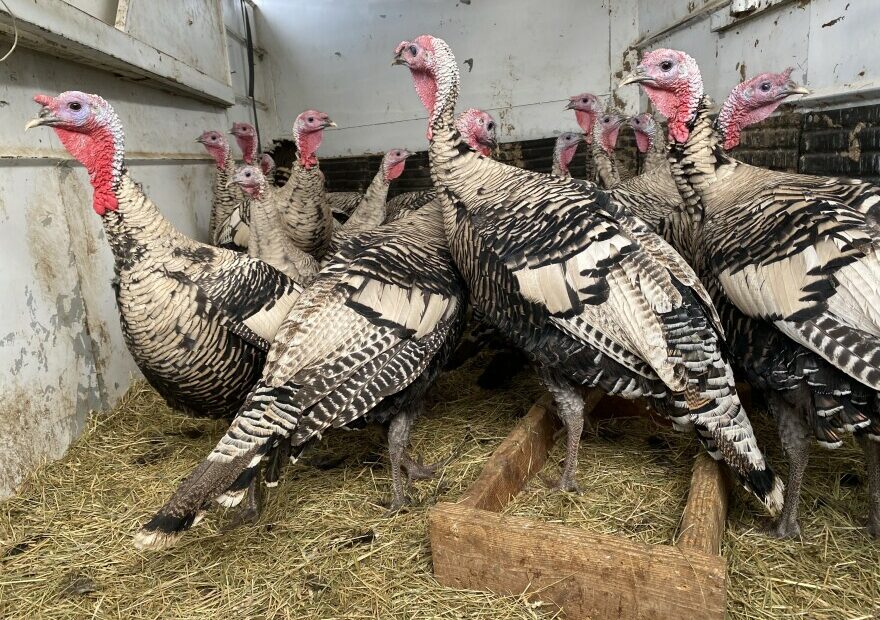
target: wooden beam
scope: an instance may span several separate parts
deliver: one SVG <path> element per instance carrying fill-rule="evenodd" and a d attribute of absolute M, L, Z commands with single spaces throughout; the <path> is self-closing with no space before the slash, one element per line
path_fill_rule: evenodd
<path fill-rule="evenodd" d="M 132 0 L 118 0 L 115 22 L 115 28 L 124 32 L 127 32 L 128 28 L 128 18 L 130 7 Z"/>
<path fill-rule="evenodd" d="M 562 609 L 567 619 L 681 620 L 685 618 L 724 619 L 726 598 L 726 564 L 722 557 L 680 547 L 644 544 L 625 539 L 477 509 L 460 504 L 440 503 L 428 512 L 429 530 L 435 576 L 440 583 L 449 587 L 490 591 L 511 595 L 525 594 L 529 599 L 549 602 Z"/>
<path fill-rule="evenodd" d="M 484 510 L 499 511 L 520 491 L 531 476 L 542 468 L 549 452 L 555 442 L 555 434 L 563 426 L 555 414 L 552 397 L 546 393 L 532 407 L 526 415 L 496 449 L 484 466 L 480 475 L 460 500 L 460 504 Z M 591 390 L 585 397 L 585 415 L 589 415 L 603 395 L 601 391 Z"/>
<path fill-rule="evenodd" d="M 705 453 L 700 453 L 695 460 L 686 507 L 683 513 L 677 546 L 683 549 L 696 550 L 705 553 L 719 555 L 721 551 L 721 545 L 727 515 L 730 486 L 727 476 L 721 465 Z"/>

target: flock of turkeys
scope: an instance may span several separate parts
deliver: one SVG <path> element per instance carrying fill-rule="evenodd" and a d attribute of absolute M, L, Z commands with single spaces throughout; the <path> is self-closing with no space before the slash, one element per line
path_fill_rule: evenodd
<path fill-rule="evenodd" d="M 171 225 L 125 169 L 123 126 L 109 103 L 96 95 L 73 91 L 34 98 L 43 108 L 26 127 L 49 126 L 90 175 L 94 202 L 115 258 L 117 304 L 126 344 L 146 378 L 171 406 L 198 415 L 230 418 L 230 427 L 211 452 L 135 537 L 137 546 L 163 548 L 200 520 L 213 501 L 257 513 L 256 484 L 276 485 L 283 465 L 329 429 L 379 422 L 387 425 L 394 510 L 405 504 L 407 484 L 437 471 L 407 454 L 410 430 L 423 409 L 424 394 L 451 360 L 469 320 L 479 342 L 495 341 L 527 358 L 552 394 L 567 432 L 567 454 L 557 488 L 575 492 L 585 388 L 646 400 L 679 430 L 691 432 L 775 518 L 766 532 L 777 537 L 798 536 L 798 498 L 812 438 L 833 449 L 851 432 L 864 450 L 869 482 L 868 532 L 880 537 L 880 188 L 862 181 L 782 173 L 747 165 L 730 156 L 744 127 L 768 117 L 788 96 L 807 93 L 785 73 L 761 75 L 734 88 L 713 122 L 697 63 L 685 53 L 668 49 L 652 50 L 620 85 L 639 84 L 667 122 L 665 130 L 649 113 L 626 119 L 587 92 L 568 101 L 583 132 L 558 137 L 551 176 L 494 161 L 495 120 L 476 108 L 454 115 L 460 89 L 460 70 L 446 42 L 424 34 L 393 49 L 394 64 L 406 66 L 429 117 L 427 131 L 432 189 L 387 198 L 389 184 L 402 173 L 410 151 L 390 149 L 365 193 L 327 193 L 316 154 L 325 128 L 336 126 L 324 112 L 307 109 L 293 123 L 297 158 L 284 185 L 275 186 L 272 157 L 258 154 L 255 128 L 238 122 L 231 129 L 245 160 L 237 167 L 224 133 L 208 130 L 198 138 L 216 162 L 209 245 L 187 238 Z M 787 486 L 765 460 L 748 418 L 736 392 L 736 379 L 746 381 L 767 401 L 790 465 Z M 627 179 L 613 152 L 622 125 L 631 126 L 643 156 L 640 173 Z M 585 171 L 581 162 L 570 172 L 580 143 L 590 148 Z"/>

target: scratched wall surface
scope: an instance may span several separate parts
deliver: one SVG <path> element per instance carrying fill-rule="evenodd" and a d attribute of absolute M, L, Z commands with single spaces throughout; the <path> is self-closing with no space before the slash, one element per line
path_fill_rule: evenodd
<path fill-rule="evenodd" d="M 282 63 L 276 63 L 277 110 L 286 134 L 296 115 L 308 107 L 326 111 L 341 129 L 327 132 L 319 154 L 328 157 L 374 153 L 398 146 L 416 150 L 425 148 L 425 111 L 416 97 L 407 70 L 390 66 L 394 48 L 401 40 L 425 33 L 440 35 L 452 46 L 462 72 L 461 106 L 486 108 L 499 119 L 502 142 L 543 138 L 577 128 L 572 114 L 561 110 L 568 96 L 585 91 L 609 95 L 613 71 L 617 71 L 624 48 L 635 38 L 635 0 L 557 0 L 540 4 L 530 0 L 443 0 L 415 2 L 396 0 L 336 0 L 332 2 L 297 3 L 294 11 L 286 0 L 262 0 L 260 4 L 262 41 Z M 613 16 L 617 20 L 612 41 L 610 23 Z"/>
<path fill-rule="evenodd" d="M 204 241 L 209 213 L 213 165 L 195 139 L 204 129 L 228 129 L 233 120 L 251 120 L 250 109 L 241 104 L 225 109 L 20 47 L 0 68 L 0 107 L 4 121 L 0 127 L 0 225 L 3 234 L 0 252 L 2 299 L 0 306 L 0 498 L 12 493 L 27 473 L 43 460 L 60 457 L 82 429 L 89 411 L 110 407 L 138 373 L 123 343 L 111 285 L 112 259 L 99 218 L 91 209 L 91 190 L 85 170 L 67 155 L 54 133 L 45 127 L 23 133 L 23 124 L 39 110 L 31 97 L 36 93 L 54 94 L 71 88 L 100 94 L 113 104 L 125 127 L 128 167 L 133 178 L 141 183 L 166 217 L 183 232 Z M 240 28 L 240 14 L 231 14 L 227 27 Z M 218 30 L 211 47 L 214 57 L 222 35 Z M 237 93 L 244 95 L 243 80 L 234 81 Z M 236 40 L 234 52 L 240 55 L 240 45 Z"/>

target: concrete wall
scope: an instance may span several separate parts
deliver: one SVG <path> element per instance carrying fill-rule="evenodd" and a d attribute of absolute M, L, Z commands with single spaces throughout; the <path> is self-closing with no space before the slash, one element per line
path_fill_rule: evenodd
<path fill-rule="evenodd" d="M 612 69 L 623 50 L 635 37 L 636 0 L 557 0 L 540 4 L 530 0 L 493 0 L 457 1 L 341 0 L 292 4 L 284 0 L 260 0 L 262 41 L 276 59 L 283 58 L 273 75 L 277 92 L 277 110 L 286 134 L 298 112 L 311 107 L 325 111 L 339 124 L 340 130 L 327 132 L 320 154 L 324 157 L 379 151 L 399 146 L 417 150 L 425 146 L 426 114 L 415 94 L 407 70 L 389 66 L 395 45 L 402 40 L 428 32 L 442 37 L 452 46 L 462 70 L 462 106 L 487 108 L 499 119 L 502 141 L 541 138 L 576 127 L 573 114 L 562 110 L 568 96 L 587 90 L 600 94 L 609 94 Z M 613 43 L 611 37 L 612 15 L 617 26 Z"/>
<path fill-rule="evenodd" d="M 111 73 L 21 47 L 0 68 L 0 105 L 5 123 L 0 124 L 0 262 L 0 283 L 5 299 L 0 306 L 0 497 L 11 493 L 26 473 L 44 459 L 58 458 L 81 430 L 89 410 L 110 407 L 138 373 L 122 341 L 112 288 L 112 260 L 98 216 L 91 209 L 91 189 L 84 169 L 69 158 L 52 130 L 40 128 L 24 133 L 22 125 L 38 111 L 32 95 L 74 89 L 98 93 L 112 103 L 125 126 L 128 168 L 163 212 L 184 233 L 204 240 L 209 214 L 213 165 L 194 138 L 205 129 L 229 129 L 233 120 L 251 119 L 239 74 L 233 82 L 239 103 L 230 109 L 158 87 L 148 81 L 132 82 Z M 191 0 L 178 6 L 182 15 L 200 15 L 198 33 L 186 40 L 165 41 L 165 23 L 130 13 L 129 28 L 155 46 L 166 45 L 182 56 L 189 55 L 219 79 L 229 82 L 219 0 Z M 239 28 L 238 2 L 225 1 L 228 28 Z M 241 55 L 241 43 L 230 38 L 230 56 Z"/>
<path fill-rule="evenodd" d="M 706 0 L 667 0 L 663 2 L 639 0 L 638 20 L 641 41 L 635 45 L 641 50 L 669 47 L 687 51 L 699 62 L 708 94 L 720 102 L 725 98 L 733 86 L 745 78 L 766 71 L 779 71 L 788 66 L 796 67 L 793 76 L 811 88 L 815 94 L 802 100 L 802 107 L 857 105 L 880 101 L 880 58 L 875 52 L 876 27 L 880 20 L 880 3 L 872 0 L 818 0 L 794 1 L 764 0 L 761 4 L 769 7 L 738 19 L 731 15 L 729 3 Z"/>

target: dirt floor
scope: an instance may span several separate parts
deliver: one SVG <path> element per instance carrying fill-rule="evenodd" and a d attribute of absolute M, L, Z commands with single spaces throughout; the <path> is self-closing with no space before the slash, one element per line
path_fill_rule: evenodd
<path fill-rule="evenodd" d="M 476 477 L 488 456 L 542 391 L 534 380 L 524 375 L 510 391 L 488 393 L 475 386 L 480 360 L 442 377 L 430 398 L 428 414 L 414 430 L 414 451 L 434 461 L 454 452 L 457 456 L 439 479 L 415 483 L 413 508 L 389 518 L 385 508 L 390 482 L 382 434 L 377 430 L 331 434 L 295 466 L 288 468 L 278 488 L 263 491 L 264 512 L 257 523 L 226 530 L 236 510 L 213 512 L 176 547 L 164 552 L 139 552 L 131 544 L 132 534 L 165 500 L 179 481 L 205 456 L 224 429 L 224 423 L 187 418 L 172 411 L 145 384 L 136 384 L 113 411 L 94 415 L 85 434 L 63 460 L 35 471 L 16 497 L 0 505 L 0 618 L 486 618 L 563 618 L 550 606 L 521 599 L 445 588 L 433 581 L 424 512 L 438 500 L 455 500 Z M 849 446 L 833 452 L 814 450 L 802 502 L 802 540 L 781 542 L 762 537 L 760 507 L 740 491 L 734 499 L 723 549 L 729 561 L 729 618 L 736 619 L 802 618 L 866 620 L 880 618 L 880 543 L 870 540 L 859 526 L 867 510 L 861 452 Z M 583 437 L 580 458 L 581 496 L 551 493 L 538 476 L 506 511 L 656 543 L 674 540 L 697 442 L 642 419 L 605 421 Z M 784 471 L 771 426 L 758 422 L 774 463 Z M 557 476 L 562 454 L 558 445 L 542 474 L 546 478 Z"/>

